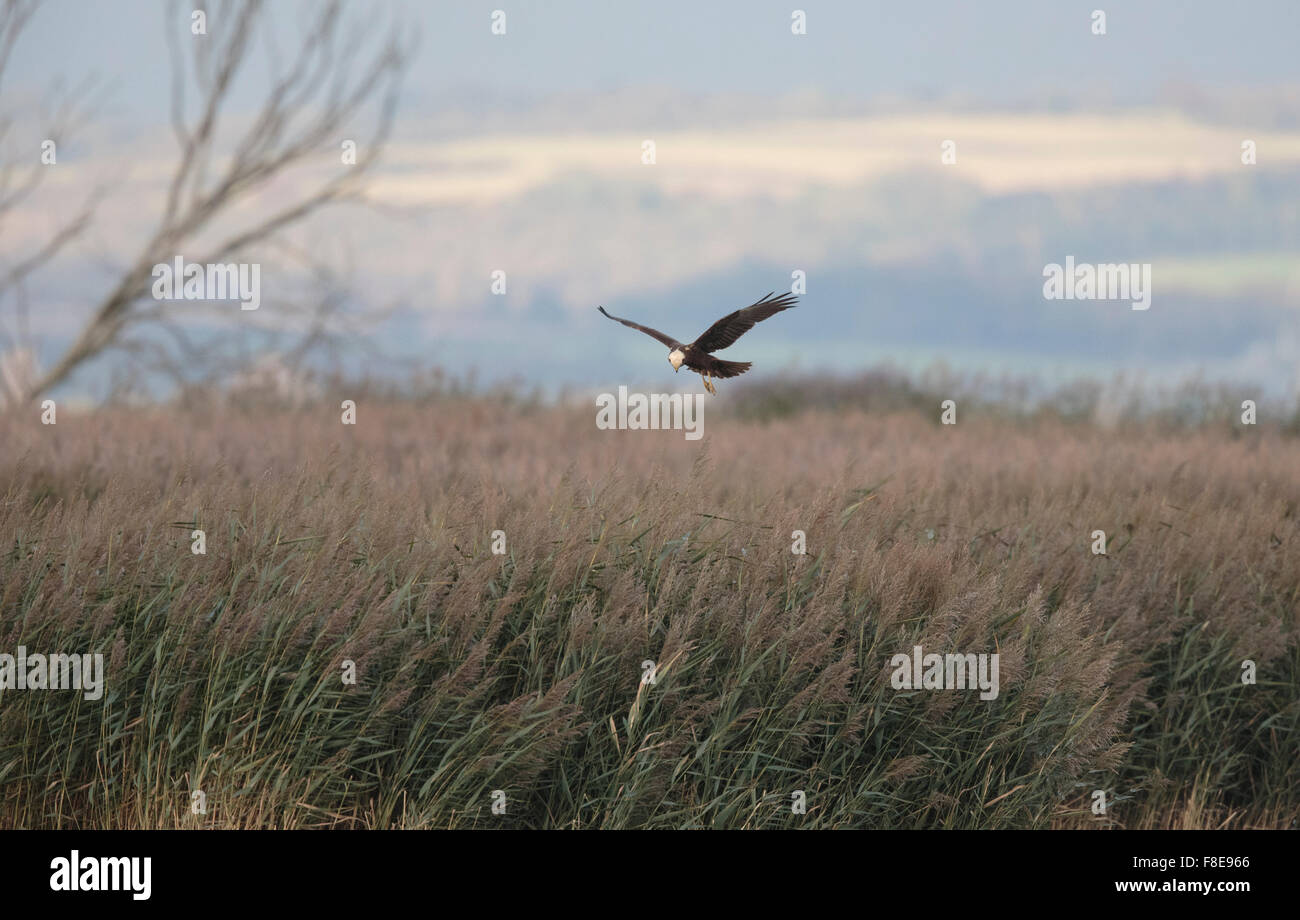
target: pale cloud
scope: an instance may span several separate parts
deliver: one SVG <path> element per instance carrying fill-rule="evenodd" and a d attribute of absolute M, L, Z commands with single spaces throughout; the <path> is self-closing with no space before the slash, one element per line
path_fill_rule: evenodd
<path fill-rule="evenodd" d="M 325 212 L 295 239 L 320 253 L 326 240 L 356 268 L 356 289 L 375 303 L 406 295 L 435 335 L 469 329 L 482 322 L 484 305 L 504 317 L 526 311 L 544 294 L 573 316 L 589 316 L 595 304 L 658 294 L 748 263 L 813 271 L 832 265 L 962 259 L 978 264 L 982 244 L 955 215 L 983 198 L 1018 192 L 1064 193 L 1181 178 L 1196 180 L 1300 163 L 1300 132 L 1244 132 L 1160 111 L 1126 110 L 1108 114 L 953 114 L 838 116 L 739 122 L 712 129 L 577 134 L 559 131 L 395 141 L 373 175 L 370 196 L 384 212 L 347 208 Z M 13 225 L 48 230 L 71 213 L 104 175 L 115 178 L 93 230 L 79 251 L 81 284 L 91 290 L 108 265 L 128 258 L 154 228 L 164 199 L 174 140 L 161 129 L 60 165 Z M 1198 257 L 1160 261 L 1153 252 L 1159 290 L 1231 295 L 1236 282 L 1294 289 L 1296 277 L 1286 254 L 1226 272 Z M 225 228 L 263 213 L 342 168 L 335 150 L 321 154 L 233 212 Z M 0 255 L 12 260 L 43 234 L 34 231 L 29 238 L 0 237 Z M 1246 135 L 1257 143 L 1261 166 L 1242 166 L 1239 146 Z M 266 317 L 287 286 L 268 268 Z M 1052 227 L 1026 226 L 1020 251 L 1031 252 Z M 488 298 L 491 272 L 508 272 L 508 295 Z M 940 165 L 940 144 L 950 138 L 958 145 L 955 166 Z M 644 139 L 656 141 L 657 164 L 640 163 Z M 65 263 L 59 292 L 47 291 L 44 303 L 66 298 L 69 274 Z M 903 173 L 910 178 L 901 192 L 887 180 Z M 184 255 L 201 259 L 202 245 Z"/>
<path fill-rule="evenodd" d="M 809 185 L 839 188 L 858 185 L 901 170 L 940 168 L 940 145 L 951 138 L 956 144 L 957 162 L 952 171 L 990 193 L 1056 191 L 1127 182 L 1193 179 L 1243 169 L 1239 149 L 1246 132 L 1196 123 L 1180 115 L 1151 111 L 1131 111 L 1110 115 L 939 115 L 803 120 L 741 125 L 714 131 L 692 130 L 599 135 L 550 134 L 500 135 L 396 147 L 386 159 L 391 168 L 374 183 L 375 197 L 398 205 L 495 203 L 520 195 L 574 172 L 614 180 L 655 183 L 666 195 L 730 199 L 750 197 L 793 198 Z M 1300 133 L 1252 132 L 1263 163 L 1274 166 L 1300 163 Z M 641 144 L 646 138 L 655 141 L 657 164 L 641 164 Z"/>

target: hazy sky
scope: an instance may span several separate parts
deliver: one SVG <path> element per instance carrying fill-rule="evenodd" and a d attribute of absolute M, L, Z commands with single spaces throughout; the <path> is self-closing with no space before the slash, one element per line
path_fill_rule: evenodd
<path fill-rule="evenodd" d="M 726 357 L 849 370 L 882 360 L 1006 371 L 1201 372 L 1220 377 L 1255 376 L 1281 390 L 1300 391 L 1300 212 L 1300 1 L 1254 0 L 1230 4 L 1188 0 L 853 3 L 801 2 L 409 2 L 353 4 L 352 15 L 421 37 L 405 85 L 393 142 L 371 186 L 386 214 L 333 213 L 316 220 L 297 241 L 345 262 L 358 301 L 404 304 L 379 339 L 430 362 L 478 368 L 484 376 L 579 384 L 658 375 L 667 366 L 656 345 L 600 320 L 595 303 L 690 338 L 719 315 L 807 273 L 806 308 Z M 103 106 L 36 195 L 0 237 L 0 261 L 12 262 L 107 178 L 109 191 L 90 234 L 31 284 L 32 322 L 46 363 L 76 330 L 117 265 L 154 227 L 177 146 L 167 125 L 169 72 L 162 2 L 50 0 L 22 36 L 4 83 L 5 109 L 29 107 L 53 86 L 95 82 Z M 1153 263 L 1155 300 L 1147 313 L 1112 304 L 1044 301 L 1042 269 L 1069 256 L 1081 262 Z M 278 1 L 236 88 L 224 133 L 266 92 L 268 37 L 287 57 L 314 4 Z M 331 148 L 262 200 L 267 205 L 339 168 Z M 300 290 L 268 265 L 261 320 Z M 8 141 L 35 150 L 38 120 L 18 119 Z M 1259 145 L 1259 166 L 1243 169 L 1239 146 L 1247 136 Z M 1228 99 L 1208 108 L 1173 104 L 1200 94 Z M 807 35 L 791 35 L 791 10 L 807 11 Z M 940 166 L 940 143 L 955 138 L 957 162 Z M 496 270 L 509 274 L 507 295 L 488 292 Z M 653 169 L 640 160 L 645 138 L 659 146 Z M 189 41 L 189 4 L 177 7 L 182 40 Z M 1106 35 L 1092 34 L 1092 11 L 1106 11 Z M 506 35 L 490 32 L 495 9 L 506 12 Z"/>
<path fill-rule="evenodd" d="M 422 49 L 407 86 L 412 96 L 476 88 L 511 93 L 600 90 L 652 84 L 690 91 L 779 93 L 809 89 L 854 96 L 924 92 L 973 94 L 993 103 L 1013 102 L 1046 91 L 1129 100 L 1151 98 L 1166 82 L 1259 86 L 1300 80 L 1300 4 L 1290 0 L 1126 0 L 1120 4 L 1093 0 L 919 0 L 915 2 L 825 2 L 821 0 L 665 0 L 609 3 L 575 0 L 495 0 L 487 1 L 363 3 L 367 21 L 391 18 L 420 33 Z M 72 78 L 94 73 L 118 87 L 117 101 L 138 113 L 165 114 L 167 71 L 160 0 L 53 0 L 41 10 L 14 59 L 11 80 L 32 89 L 43 88 L 52 74 Z M 271 5 L 286 45 L 306 5 L 279 0 Z M 1107 35 L 1101 40 L 1090 33 L 1091 12 L 1100 7 L 1107 12 Z M 790 24 L 793 9 L 807 11 L 808 32 L 792 42 Z M 490 16 L 498 8 L 507 14 L 507 36 L 490 34 Z"/>

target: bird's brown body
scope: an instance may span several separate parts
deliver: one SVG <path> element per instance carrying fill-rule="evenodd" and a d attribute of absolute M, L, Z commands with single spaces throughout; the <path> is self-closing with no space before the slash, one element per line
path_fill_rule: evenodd
<path fill-rule="evenodd" d="M 737 310 L 717 321 L 693 343 L 684 344 L 657 330 L 608 314 L 602 306 L 597 309 L 607 317 L 651 336 L 671 348 L 668 359 L 676 371 L 683 365 L 701 375 L 706 389 L 716 395 L 711 378 L 731 378 L 744 373 L 751 368 L 752 362 L 727 361 L 716 357 L 711 353 L 728 347 L 758 322 L 797 304 L 794 294 L 784 294 L 778 297 L 770 294 L 745 309 Z"/>
<path fill-rule="evenodd" d="M 685 347 L 683 363 L 687 368 L 707 377 L 728 378 L 738 376 L 751 368 L 753 362 L 740 362 L 724 360 L 695 348 L 692 344 Z"/>

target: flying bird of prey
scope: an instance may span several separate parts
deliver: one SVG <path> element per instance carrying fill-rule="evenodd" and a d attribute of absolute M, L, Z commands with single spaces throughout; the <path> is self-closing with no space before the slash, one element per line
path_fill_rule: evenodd
<path fill-rule="evenodd" d="M 597 309 L 606 317 L 651 336 L 670 348 L 668 359 L 676 372 L 684 365 L 701 375 L 706 391 L 717 395 L 711 378 L 731 378 L 744 373 L 752 366 L 751 362 L 728 361 L 714 357 L 712 352 L 727 348 L 759 322 L 796 305 L 797 296 L 787 293 L 776 298 L 773 291 L 757 302 L 745 308 L 737 310 L 718 320 L 691 344 L 683 344 L 659 331 L 607 313 L 601 305 Z"/>

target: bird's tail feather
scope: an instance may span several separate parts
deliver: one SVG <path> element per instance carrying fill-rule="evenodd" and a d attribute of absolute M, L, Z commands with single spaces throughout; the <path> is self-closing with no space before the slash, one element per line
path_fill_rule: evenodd
<path fill-rule="evenodd" d="M 740 362 L 714 359 L 708 373 L 718 378 L 729 378 L 741 375 L 751 368 L 753 362 Z"/>

